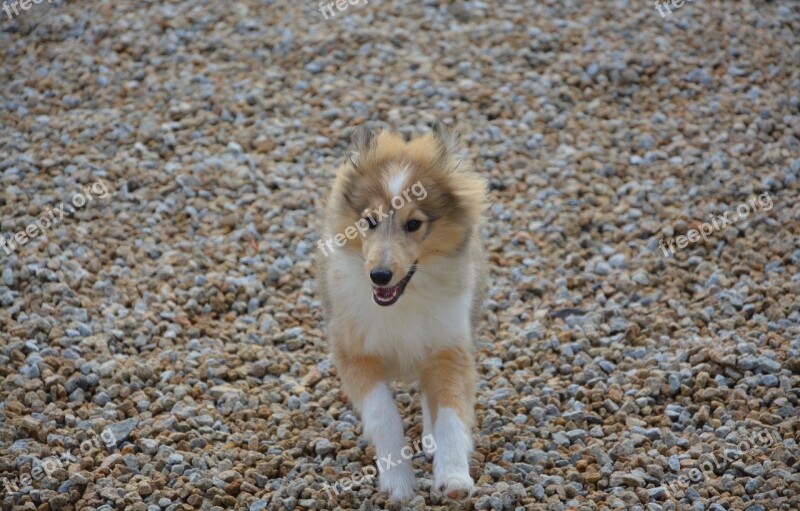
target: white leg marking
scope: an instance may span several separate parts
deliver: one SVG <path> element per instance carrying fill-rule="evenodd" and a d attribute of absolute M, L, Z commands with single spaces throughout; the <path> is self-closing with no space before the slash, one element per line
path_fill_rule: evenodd
<path fill-rule="evenodd" d="M 442 408 L 438 410 L 436 422 L 434 426 L 434 436 L 437 446 L 434 458 L 434 488 L 445 496 L 454 499 L 462 499 L 468 497 L 474 489 L 474 485 L 469 473 L 469 456 L 472 450 L 472 442 L 468 431 L 455 410 L 451 408 Z"/>
<path fill-rule="evenodd" d="M 379 383 L 366 398 L 363 404 L 363 413 L 364 433 L 367 439 L 374 444 L 377 456 L 377 463 L 380 471 L 379 480 L 380 490 L 388 493 L 391 500 L 400 502 L 405 501 L 413 497 L 415 492 L 415 483 L 411 460 L 402 459 L 401 452 L 404 446 L 403 424 L 395 403 L 392 393 L 385 383 Z"/>
<path fill-rule="evenodd" d="M 423 392 L 421 395 L 421 404 L 423 415 L 423 431 L 422 438 L 425 439 L 432 438 L 433 432 L 431 421 L 431 414 L 426 394 Z M 426 447 L 423 441 L 423 451 L 427 459 L 430 460 L 433 458 L 435 450 L 435 437 L 432 443 L 429 439 L 428 443 L 433 445 L 430 447 Z"/>

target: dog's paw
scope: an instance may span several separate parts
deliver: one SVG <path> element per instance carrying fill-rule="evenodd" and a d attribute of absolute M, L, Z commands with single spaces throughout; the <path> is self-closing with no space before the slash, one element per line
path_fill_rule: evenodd
<path fill-rule="evenodd" d="M 388 495 L 390 501 L 400 503 L 406 502 L 415 496 L 415 480 L 412 468 L 410 464 L 394 466 L 380 474 L 379 479 L 379 484 L 380 490 Z"/>
<path fill-rule="evenodd" d="M 452 474 L 436 478 L 435 487 L 442 495 L 448 498 L 456 500 L 461 500 L 470 496 L 474 490 L 474 485 L 472 479 L 467 475 Z"/>

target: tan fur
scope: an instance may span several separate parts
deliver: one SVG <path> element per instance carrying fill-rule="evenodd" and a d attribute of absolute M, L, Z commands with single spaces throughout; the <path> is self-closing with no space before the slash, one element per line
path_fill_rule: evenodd
<path fill-rule="evenodd" d="M 371 148 L 361 147 L 362 152 L 357 154 L 339 167 L 328 202 L 323 234 L 329 236 L 342 233 L 362 217 L 364 212 L 390 203 L 391 195 L 382 184 L 383 171 L 390 162 L 407 162 L 412 165 L 411 184 L 420 181 L 435 195 L 426 199 L 423 204 L 412 204 L 400 209 L 398 218 L 403 221 L 413 218 L 424 220 L 436 218 L 436 235 L 421 239 L 417 232 L 412 243 L 397 243 L 398 255 L 391 263 L 391 269 L 396 276 L 392 284 L 402 277 L 415 259 L 423 263 L 433 258 L 449 255 L 461 248 L 470 252 L 472 261 L 481 273 L 481 288 L 477 291 L 473 317 L 477 320 L 478 308 L 484 299 L 486 274 L 485 258 L 479 234 L 486 205 L 486 186 L 484 181 L 474 173 L 467 162 L 458 161 L 453 152 L 452 141 L 439 139 L 432 132 L 405 143 L 395 132 L 383 131 L 375 138 Z M 379 259 L 376 244 L 357 236 L 347 240 L 342 248 L 359 253 L 366 259 L 365 271 L 366 275 Z M 325 306 L 329 310 L 328 294 L 323 284 L 322 291 Z M 326 270 L 326 258 L 320 258 L 322 275 Z M 456 202 L 461 207 L 454 209 Z"/>
<path fill-rule="evenodd" d="M 477 375 L 475 370 L 472 353 L 465 347 L 457 347 L 439 351 L 431 356 L 429 360 L 425 363 L 421 371 L 420 390 L 427 395 L 432 415 L 432 421 L 435 423 L 439 407 L 448 407 L 457 410 L 461 418 L 468 428 L 472 428 L 474 420 L 474 407 Z"/>

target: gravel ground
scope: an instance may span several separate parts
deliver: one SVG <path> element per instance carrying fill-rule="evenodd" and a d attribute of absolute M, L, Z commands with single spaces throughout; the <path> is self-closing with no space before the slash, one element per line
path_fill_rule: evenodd
<path fill-rule="evenodd" d="M 480 488 L 464 509 L 525 510 L 797 510 L 800 506 L 800 75 L 800 3 L 691 1 L 664 18 L 650 2 L 372 2 L 352 5 L 326 22 L 315 1 L 48 2 L 9 18 L 0 10 L 0 232 L 8 238 L 53 210 L 83 189 L 95 192 L 90 201 L 9 254 L 0 249 L 0 476 L 0 504 L 4 510 L 381 509 L 387 501 L 367 480 L 332 498 L 326 487 L 372 464 L 374 452 L 361 438 L 361 423 L 346 404 L 327 355 L 313 266 L 322 201 L 354 125 L 379 122 L 419 131 L 436 118 L 462 130 L 465 153 L 490 181 L 492 205 L 486 235 L 492 263 L 491 290 L 476 350 L 481 374 L 472 472 Z M 736 221 L 666 256 L 660 245 L 728 212 Z M 419 455 L 413 460 L 421 487 L 411 509 L 448 509 L 449 504 L 429 494 L 432 465 Z M 417 392 L 402 386 L 397 393 L 411 443 L 422 431 Z M 754 209 L 739 219 L 737 206 Z"/>

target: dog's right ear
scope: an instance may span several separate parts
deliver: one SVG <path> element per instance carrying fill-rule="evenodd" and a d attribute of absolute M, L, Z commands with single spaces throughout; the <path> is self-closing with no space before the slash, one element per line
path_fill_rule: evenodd
<path fill-rule="evenodd" d="M 359 154 L 363 154 L 369 151 L 376 137 L 376 133 L 371 129 L 365 126 L 361 126 L 354 131 L 351 137 L 351 141 L 352 149 Z"/>
<path fill-rule="evenodd" d="M 362 170 L 361 163 L 365 161 L 365 156 L 372 148 L 377 137 L 376 132 L 364 125 L 353 130 L 350 138 L 351 144 L 351 153 L 347 158 L 352 169 L 360 174 Z"/>

